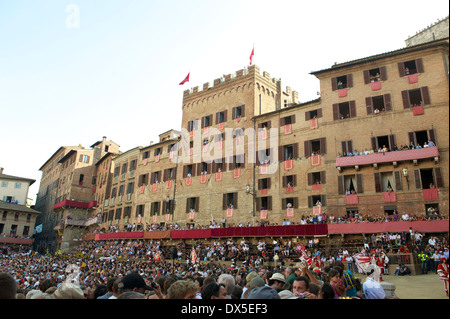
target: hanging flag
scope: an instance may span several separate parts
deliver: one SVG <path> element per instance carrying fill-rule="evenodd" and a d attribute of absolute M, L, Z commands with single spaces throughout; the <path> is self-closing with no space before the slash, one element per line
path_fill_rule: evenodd
<path fill-rule="evenodd" d="M 183 85 L 185 82 L 189 82 L 189 80 L 190 72 L 189 72 L 185 79 L 181 82 L 180 81 L 179 85 Z"/>
<path fill-rule="evenodd" d="M 253 58 L 254 54 L 254 49 L 253 47 L 250 57 L 250 65 L 252 65 Z"/>

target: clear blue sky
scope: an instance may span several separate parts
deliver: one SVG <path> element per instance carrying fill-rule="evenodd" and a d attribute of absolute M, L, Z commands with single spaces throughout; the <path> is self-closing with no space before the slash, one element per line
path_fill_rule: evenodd
<path fill-rule="evenodd" d="M 104 136 L 118 143 L 123 151 L 158 140 L 158 134 L 168 130 L 181 128 L 182 91 L 234 72 L 248 65 L 251 48 L 255 46 L 254 63 L 298 92 L 300 101 L 305 102 L 316 98 L 320 83 L 309 72 L 329 67 L 335 62 L 339 63 L 402 48 L 407 37 L 449 14 L 448 0 L 434 0 L 426 2 L 417 0 L 403 1 L 379 0 L 374 2 L 362 1 L 238 0 L 221 1 L 209 0 L 173 1 L 75 0 L 0 0 L 0 108 L 1 112 L 0 165 L 6 174 L 36 179 L 28 195 L 35 200 L 41 176 L 39 169 L 60 146 L 81 144 L 87 148 Z M 77 9 L 79 20 L 73 19 L 75 11 L 65 12 L 71 4 Z M 182 86 L 178 85 L 190 71 L 190 82 Z"/>

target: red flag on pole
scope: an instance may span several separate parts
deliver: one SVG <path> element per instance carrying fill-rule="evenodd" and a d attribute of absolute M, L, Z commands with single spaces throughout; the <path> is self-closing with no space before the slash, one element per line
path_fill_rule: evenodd
<path fill-rule="evenodd" d="M 181 82 L 180 81 L 179 85 L 183 85 L 185 82 L 189 82 L 189 80 L 190 72 L 189 72 L 185 79 Z"/>
<path fill-rule="evenodd" d="M 252 62 L 254 53 L 254 49 L 253 47 L 250 57 L 250 65 L 252 65 Z"/>

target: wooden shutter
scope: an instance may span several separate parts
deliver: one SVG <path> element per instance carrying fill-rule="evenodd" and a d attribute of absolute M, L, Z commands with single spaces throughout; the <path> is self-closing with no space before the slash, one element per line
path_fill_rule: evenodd
<path fill-rule="evenodd" d="M 332 92 L 333 91 L 337 90 L 337 78 L 335 77 L 331 79 Z"/>
<path fill-rule="evenodd" d="M 297 143 L 295 143 L 291 146 L 293 146 L 293 158 L 295 159 L 299 158 L 299 144 Z"/>
<path fill-rule="evenodd" d="M 284 152 L 285 148 L 284 146 L 279 146 L 278 149 L 278 161 L 280 162 L 285 160 Z"/>
<path fill-rule="evenodd" d="M 311 145 L 310 141 L 304 141 L 304 153 L 306 158 L 310 157 L 311 153 L 310 148 L 310 143 Z"/>
<path fill-rule="evenodd" d="M 364 70 L 366 71 L 363 71 L 364 80 L 364 84 L 366 84 L 370 83 L 370 75 L 369 70 Z"/>
<path fill-rule="evenodd" d="M 271 178 L 267 178 L 267 189 L 271 189 Z"/>
<path fill-rule="evenodd" d="M 377 138 L 372 136 L 371 139 L 371 141 L 372 149 L 376 152 L 378 148 Z"/>
<path fill-rule="evenodd" d="M 326 182 L 326 171 L 321 171 L 320 174 L 320 182 L 321 184 L 325 184 Z"/>
<path fill-rule="evenodd" d="M 382 192 L 381 181 L 381 174 L 379 173 L 374 173 L 375 188 L 375 192 Z"/>
<path fill-rule="evenodd" d="M 267 210 L 272 210 L 272 196 L 268 196 L 267 199 Z"/>
<path fill-rule="evenodd" d="M 190 198 L 187 198 L 186 201 L 186 213 L 190 212 L 189 211 L 189 206 Z"/>
<path fill-rule="evenodd" d="M 391 111 L 392 109 L 390 94 L 385 94 L 383 95 L 384 101 L 385 111 Z"/>
<path fill-rule="evenodd" d="M 282 198 L 282 206 L 281 204 L 282 209 L 283 209 L 287 208 L 287 198 Z"/>
<path fill-rule="evenodd" d="M 311 173 L 307 173 L 307 178 L 308 186 L 311 186 L 313 183 L 313 174 Z"/>
<path fill-rule="evenodd" d="M 344 176 L 342 175 L 338 175 L 338 194 L 341 195 L 345 194 L 344 189 Z"/>
<path fill-rule="evenodd" d="M 317 118 L 321 118 L 323 116 L 322 109 L 323 108 L 319 108 L 318 110 L 317 108 Z"/>
<path fill-rule="evenodd" d="M 305 114 L 305 121 L 309 121 L 310 119 L 310 111 L 306 111 Z"/>
<path fill-rule="evenodd" d="M 350 101 L 349 102 L 350 116 L 351 118 L 356 117 L 356 105 L 354 100 Z"/>
<path fill-rule="evenodd" d="M 327 199 L 326 201 L 327 196 L 324 194 L 319 196 L 321 197 L 320 198 L 322 199 L 320 199 L 322 206 L 327 206 Z"/>
<path fill-rule="evenodd" d="M 280 127 L 285 125 L 285 117 L 281 118 L 280 119 L 280 125 L 279 123 Z"/>
<path fill-rule="evenodd" d="M 395 136 L 394 134 L 390 134 L 388 137 L 389 143 L 389 147 L 390 151 L 392 151 L 394 146 L 395 144 L 396 146 Z"/>
<path fill-rule="evenodd" d="M 287 185 L 287 176 L 282 176 L 282 186 L 284 189 Z"/>
<path fill-rule="evenodd" d="M 381 81 L 386 81 L 387 79 L 387 73 L 386 68 L 387 67 L 383 66 L 379 68 L 380 72 L 380 77 Z"/>
<path fill-rule="evenodd" d="M 238 209 L 238 193 L 236 192 L 234 193 L 233 194 L 233 203 L 234 209 Z"/>
<path fill-rule="evenodd" d="M 428 132 L 428 138 L 432 141 L 433 141 L 434 144 L 437 145 L 436 138 L 435 129 L 433 128 L 434 129 L 429 129 Z"/>
<path fill-rule="evenodd" d="M 294 187 L 298 186 L 297 185 L 297 175 L 292 175 L 292 182 Z"/>
<path fill-rule="evenodd" d="M 399 76 L 401 77 L 405 76 L 405 69 L 404 64 L 405 63 L 402 62 L 398 63 Z"/>
<path fill-rule="evenodd" d="M 444 187 L 443 182 L 441 171 L 441 169 L 440 167 L 436 167 L 435 169 L 434 167 L 434 172 L 435 184 L 437 188 L 439 188 Z"/>
<path fill-rule="evenodd" d="M 401 172 L 399 171 L 394 171 L 395 188 L 396 191 L 402 190 L 403 189 L 402 186 Z"/>
<path fill-rule="evenodd" d="M 261 207 L 261 198 L 259 197 L 257 198 L 255 198 L 256 210 L 256 211 L 260 211 Z"/>
<path fill-rule="evenodd" d="M 414 177 L 415 185 L 416 189 L 421 189 L 422 187 L 420 172 L 420 170 L 419 169 L 415 169 L 414 172 Z"/>
<path fill-rule="evenodd" d="M 293 208 L 298 208 L 298 197 L 294 197 L 293 200 Z"/>
<path fill-rule="evenodd" d="M 363 187 L 362 174 L 356 174 L 357 188 L 357 193 L 360 194 L 364 192 Z"/>
<path fill-rule="evenodd" d="M 415 132 L 408 132 L 409 142 L 410 145 L 411 143 L 415 145 L 416 143 L 415 136 Z"/>
<path fill-rule="evenodd" d="M 372 102 L 372 97 L 366 97 L 365 100 L 366 101 L 366 105 L 367 115 L 368 115 L 373 113 Z"/>
<path fill-rule="evenodd" d="M 291 124 L 295 124 L 296 122 L 296 118 L 295 114 L 290 116 L 291 120 Z"/>
<path fill-rule="evenodd" d="M 245 105 L 241 105 L 241 117 L 244 117 L 245 115 Z"/>
<path fill-rule="evenodd" d="M 402 95 L 403 105 L 404 109 L 410 108 L 410 104 L 409 93 L 407 90 L 403 90 L 401 93 Z"/>
<path fill-rule="evenodd" d="M 344 153 L 347 153 L 347 141 L 343 141 L 341 142 L 342 146 L 342 155 L 344 155 Z"/>
<path fill-rule="evenodd" d="M 199 197 L 196 197 L 195 200 L 195 209 L 194 207 L 195 211 L 195 212 L 199 212 Z"/>
<path fill-rule="evenodd" d="M 423 61 L 422 58 L 419 58 L 415 60 L 416 67 L 417 73 L 424 73 Z"/>
<path fill-rule="evenodd" d="M 321 154 L 325 154 L 327 153 L 326 144 L 326 138 L 320 138 L 320 152 Z"/>
<path fill-rule="evenodd" d="M 429 105 L 430 103 L 430 98 L 429 91 L 427 86 L 420 88 L 421 92 L 422 100 L 424 105 Z"/>
<path fill-rule="evenodd" d="M 347 146 L 347 148 L 348 152 L 352 152 L 353 154 L 352 140 L 348 140 L 347 142 L 346 140 Z"/>
<path fill-rule="evenodd" d="M 308 198 L 308 207 L 311 208 L 313 207 L 313 200 L 312 196 L 308 196 L 307 200 Z"/>
<path fill-rule="evenodd" d="M 227 208 L 227 195 L 225 192 L 223 195 L 223 201 L 222 210 L 226 210 Z"/>
<path fill-rule="evenodd" d="M 339 119 L 339 115 L 338 104 L 336 103 L 332 105 L 333 114 L 333 118 L 334 120 L 338 120 Z"/>
<path fill-rule="evenodd" d="M 347 77 L 347 86 L 348 88 L 353 87 L 353 78 L 352 74 L 348 74 Z"/>

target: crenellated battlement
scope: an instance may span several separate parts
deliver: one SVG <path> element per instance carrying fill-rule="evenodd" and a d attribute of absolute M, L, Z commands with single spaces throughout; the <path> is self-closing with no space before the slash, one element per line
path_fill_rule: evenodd
<path fill-rule="evenodd" d="M 209 90 L 217 88 L 221 88 L 226 85 L 237 80 L 249 78 L 254 79 L 258 77 L 262 78 L 273 84 L 275 86 L 279 85 L 280 80 L 276 78 L 272 78 L 268 72 L 263 71 L 261 75 L 260 69 L 257 65 L 254 65 L 238 70 L 232 74 L 223 75 L 222 77 L 214 79 L 214 82 L 207 82 L 203 84 L 202 88 L 196 86 L 183 92 L 183 100 L 188 99 L 190 100 L 198 97 L 198 94 L 201 94 Z M 292 92 L 291 87 L 286 87 L 286 94 L 298 97 L 298 93 L 294 91 Z"/>

